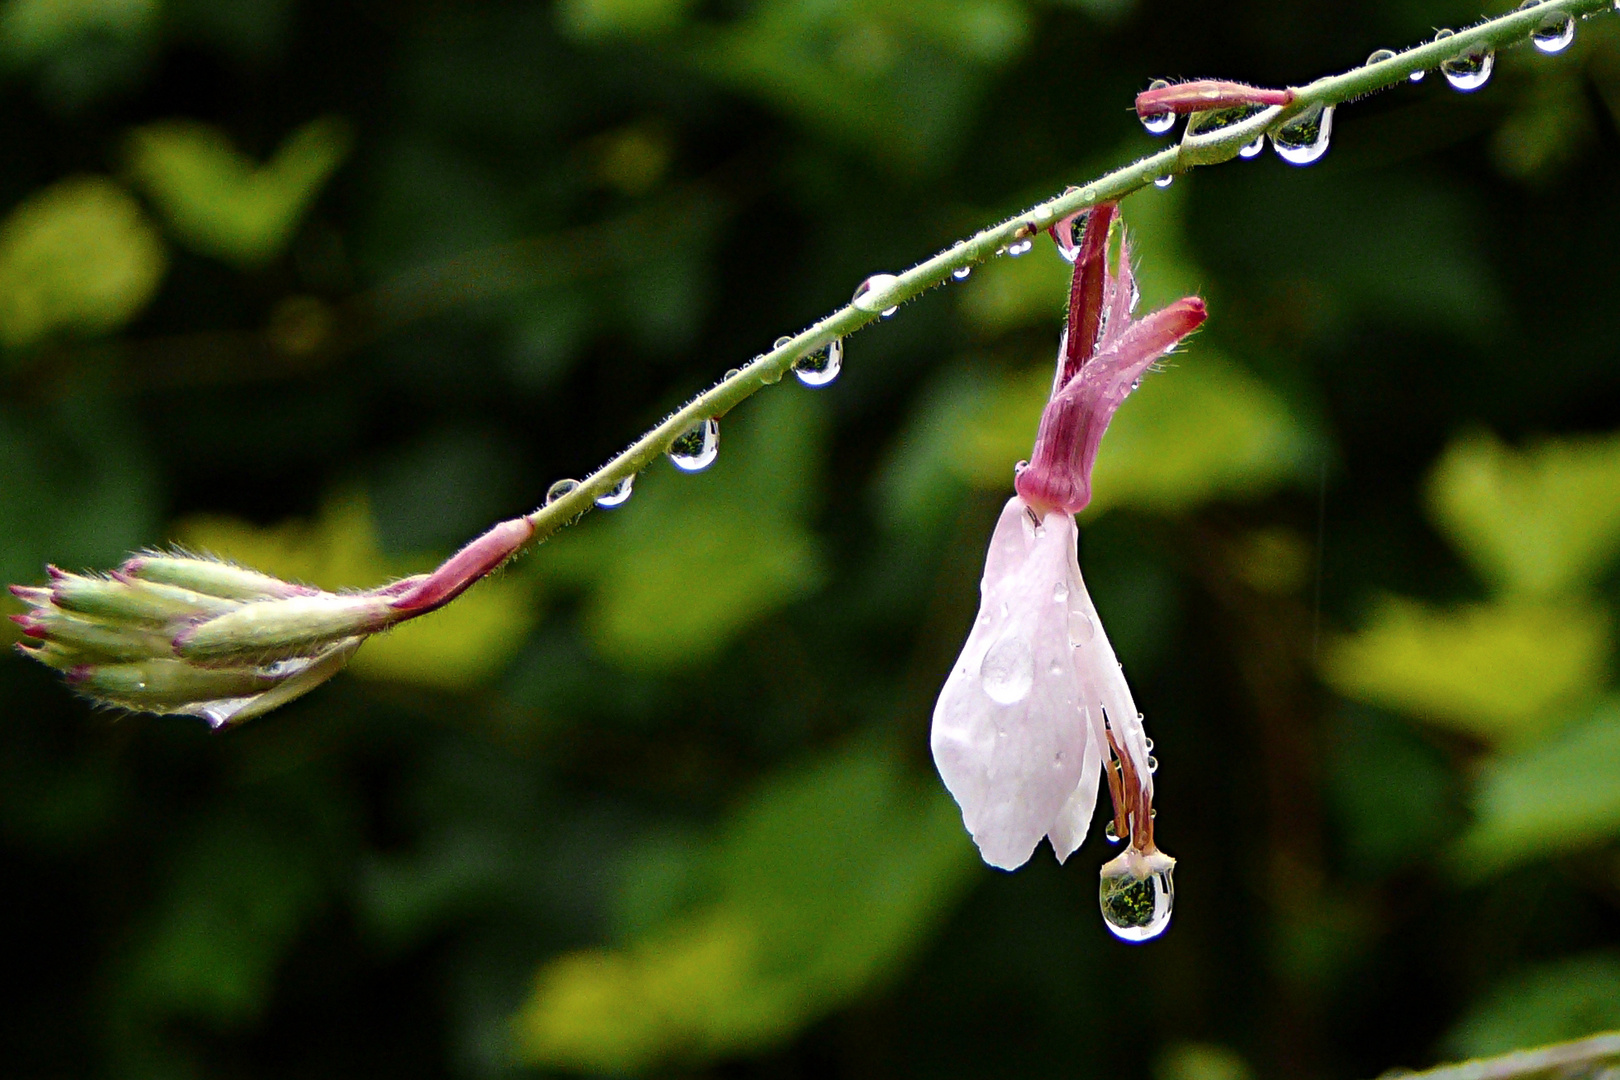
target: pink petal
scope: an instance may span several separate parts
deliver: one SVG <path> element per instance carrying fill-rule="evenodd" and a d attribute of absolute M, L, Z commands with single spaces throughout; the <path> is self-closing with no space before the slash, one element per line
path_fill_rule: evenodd
<path fill-rule="evenodd" d="M 1076 791 L 1086 767 L 1097 765 L 1087 754 L 1088 733 L 1077 699 L 1081 687 L 1069 634 L 1071 582 L 1079 580 L 1075 559 L 1076 529 L 1071 515 L 1054 510 L 1037 527 L 1026 504 L 1016 496 L 1006 504 L 991 541 L 978 618 L 935 706 L 931 742 L 936 764 L 987 864 L 1010 870 L 1024 863 Z"/>

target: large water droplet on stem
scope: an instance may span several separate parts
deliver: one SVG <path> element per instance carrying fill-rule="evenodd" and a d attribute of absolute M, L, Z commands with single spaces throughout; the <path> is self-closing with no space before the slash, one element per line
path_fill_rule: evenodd
<path fill-rule="evenodd" d="M 606 509 L 610 509 L 623 505 L 631 497 L 635 474 L 630 474 L 621 480 L 605 493 L 596 499 L 596 506 Z"/>
<path fill-rule="evenodd" d="M 1494 67 L 1494 50 L 1486 46 L 1477 45 L 1454 56 L 1441 64 L 1441 71 L 1452 87 L 1462 92 L 1470 92 L 1478 89 L 1487 83 Z M 1436 34 L 1436 41 L 1454 36 L 1454 31 L 1445 28 Z"/>
<path fill-rule="evenodd" d="M 1168 132 L 1174 127 L 1176 120 L 1175 113 L 1167 112 L 1152 114 L 1139 117 L 1143 125 L 1150 134 L 1157 135 L 1162 135 Z M 1163 79 L 1156 79 L 1151 82 L 1148 88 L 1150 91 L 1164 88 L 1170 85 L 1168 81 Z"/>
<path fill-rule="evenodd" d="M 1284 160 L 1295 165 L 1308 165 L 1320 159 L 1328 149 L 1332 128 L 1333 106 L 1314 108 L 1280 128 L 1272 136 L 1274 150 Z"/>
<path fill-rule="evenodd" d="M 895 313 L 897 306 L 884 306 L 889 293 L 900 282 L 897 276 L 889 274 L 876 274 L 868 278 L 859 285 L 855 291 L 852 302 L 857 309 L 868 312 L 881 311 L 883 316 L 887 318 Z"/>
<path fill-rule="evenodd" d="M 579 481 L 571 479 L 561 479 L 552 484 L 546 493 L 544 504 L 548 506 L 572 492 L 579 487 Z"/>
<path fill-rule="evenodd" d="M 801 383 L 810 387 L 821 387 L 827 385 L 836 379 L 841 371 L 844 345 L 841 339 L 835 339 L 825 349 L 800 359 L 794 364 L 794 373 Z"/>
<path fill-rule="evenodd" d="M 679 469 L 686 472 L 701 471 L 713 463 L 718 454 L 719 427 L 717 419 L 709 418 L 694 425 L 673 441 L 668 451 L 671 462 Z"/>
<path fill-rule="evenodd" d="M 1563 52 L 1573 41 L 1575 33 L 1575 20 L 1571 15 L 1554 13 L 1544 18 L 1531 32 L 1531 40 L 1536 49 L 1545 54 L 1555 54 Z M 1524 10 L 1540 6 L 1543 0 L 1526 0 L 1520 5 L 1519 10 Z"/>
<path fill-rule="evenodd" d="M 1099 902 L 1105 924 L 1116 937 L 1129 942 L 1142 942 L 1156 937 L 1168 927 L 1172 915 L 1174 892 L 1172 876 L 1175 860 L 1160 852 L 1143 853 L 1132 846 L 1102 867 L 1099 885 Z"/>
<path fill-rule="evenodd" d="M 1381 48 L 1370 54 L 1366 62 L 1366 66 L 1371 66 L 1393 58 L 1397 55 L 1393 49 Z"/>

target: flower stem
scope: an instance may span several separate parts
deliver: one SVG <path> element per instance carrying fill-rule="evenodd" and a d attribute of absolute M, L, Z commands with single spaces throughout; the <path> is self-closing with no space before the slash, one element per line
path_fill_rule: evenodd
<path fill-rule="evenodd" d="M 898 305 L 950 280 L 953 271 L 985 262 L 1010 243 L 1042 231 L 1101 202 L 1116 201 L 1163 176 L 1233 159 L 1242 147 L 1310 109 L 1338 105 L 1367 94 L 1404 83 L 1414 73 L 1434 68 L 1459 54 L 1484 48 L 1503 49 L 1522 42 L 1546 19 L 1561 15 L 1579 18 L 1610 10 L 1613 0 L 1547 0 L 1541 4 L 1484 21 L 1445 38 L 1408 49 L 1389 58 L 1295 88 L 1291 105 L 1270 107 L 1243 121 L 1205 133 L 1185 135 L 1177 144 L 1040 203 L 1021 214 L 990 227 L 901 273 L 884 294 L 882 308 Z M 781 380 L 794 363 L 878 319 L 880 305 L 868 302 L 865 309 L 848 304 L 733 372 L 675 412 L 567 493 L 526 516 L 535 529 L 525 548 L 536 545 L 592 508 L 596 499 L 658 459 L 675 439 L 701 420 L 721 416 L 765 386 Z"/>

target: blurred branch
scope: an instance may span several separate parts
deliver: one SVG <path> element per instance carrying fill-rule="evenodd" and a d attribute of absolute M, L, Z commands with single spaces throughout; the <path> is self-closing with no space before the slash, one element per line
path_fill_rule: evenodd
<path fill-rule="evenodd" d="M 1421 1072 L 1392 1071 L 1384 1077 L 1399 1076 L 1403 1080 L 1503 1080 L 1544 1076 L 1610 1078 L 1620 1070 L 1620 1031 L 1575 1041 L 1439 1067 Z"/>
<path fill-rule="evenodd" d="M 780 380 L 794 364 L 878 319 L 883 313 L 953 279 L 952 275 L 1004 252 L 1007 246 L 1035 235 L 1102 202 L 1118 200 L 1159 178 L 1234 159 L 1243 147 L 1314 110 L 1335 106 L 1400 83 L 1463 54 L 1506 48 L 1523 42 L 1547 20 L 1565 15 L 1577 19 L 1610 10 L 1614 0 L 1546 0 L 1339 75 L 1324 77 L 1295 90 L 1292 105 L 1270 107 L 1242 121 L 1211 131 L 1185 134 L 1178 144 L 1041 203 L 1023 213 L 984 230 L 896 276 L 878 275 L 851 303 L 757 357 L 685 405 L 567 493 L 527 515 L 535 530 L 526 547 L 539 543 L 592 508 L 596 500 L 667 452 L 672 442 L 700 422 L 723 415 L 757 391 Z"/>

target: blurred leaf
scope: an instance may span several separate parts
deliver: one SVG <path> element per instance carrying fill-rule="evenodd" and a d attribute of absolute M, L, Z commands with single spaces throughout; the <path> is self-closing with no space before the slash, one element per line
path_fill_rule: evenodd
<path fill-rule="evenodd" d="M 1428 490 L 1429 507 L 1440 527 L 1490 584 L 1506 592 L 1546 595 L 1586 589 L 1605 571 L 1620 548 L 1620 435 L 1544 441 L 1521 450 L 1510 449 L 1489 433 L 1480 432 L 1453 441 L 1431 474 Z"/>
<path fill-rule="evenodd" d="M 112 566 L 131 550 L 155 538 L 157 522 L 158 480 L 130 418 L 109 401 L 82 395 L 56 405 L 17 410 L 0 403 L 0 559 L 0 583 L 37 581 L 47 559 L 74 569 Z"/>
<path fill-rule="evenodd" d="M 1491 140 L 1492 158 L 1500 171 L 1513 179 L 1533 182 L 1551 179 L 1552 175 L 1577 160 L 1594 138 L 1595 127 L 1582 76 L 1575 70 L 1562 70 L 1537 62 L 1541 57 L 1526 57 L 1531 77 L 1529 92 L 1519 95 L 1517 105 L 1500 126 Z"/>
<path fill-rule="evenodd" d="M 1443 755 L 1420 739 L 1411 726 L 1372 710 L 1349 707 L 1331 725 L 1325 758 L 1325 789 L 1349 866 L 1360 875 L 1381 876 L 1415 863 L 1424 863 L 1457 830 L 1462 818 L 1457 796 L 1457 782 Z"/>
<path fill-rule="evenodd" d="M 1018 258 L 996 258 L 977 268 L 958 294 L 963 319 L 974 329 L 990 334 L 1025 325 L 1045 323 L 1057 329 L 1062 325 L 1072 271 L 1072 266 L 1050 250 L 1046 238 L 1037 240 L 1036 249 L 1027 256 Z"/>
<path fill-rule="evenodd" d="M 1364 629 L 1331 642 L 1323 649 L 1322 670 L 1327 682 L 1343 696 L 1390 708 L 1489 742 L 1523 741 L 1553 729 L 1577 713 L 1604 683 L 1611 642 L 1611 621 L 1605 610 L 1583 602 L 1504 602 L 1435 610 L 1413 601 L 1390 596 L 1379 599 Z"/>
<path fill-rule="evenodd" d="M 772 778 L 721 830 L 711 870 L 716 898 L 710 905 L 658 927 L 624 948 L 591 950 L 559 957 L 541 969 L 533 995 L 515 1019 L 521 1057 L 532 1064 L 607 1072 L 639 1072 L 666 1061 L 701 1063 L 775 1044 L 891 977 L 931 931 L 976 867 L 955 806 L 934 784 L 917 785 L 888 758 L 866 748 Z"/>
<path fill-rule="evenodd" d="M 1477 779 L 1473 798 L 1476 820 L 1463 839 L 1456 857 L 1459 865 L 1473 877 L 1508 866 L 1587 847 L 1620 834 L 1620 702 L 1610 700 L 1588 720 L 1514 752 L 1487 759 Z"/>
<path fill-rule="evenodd" d="M 1170 515 L 1218 498 L 1261 496 L 1286 483 L 1311 476 L 1316 449 L 1281 398 L 1266 385 L 1208 348 L 1197 344 L 1184 361 L 1171 359 L 1170 370 L 1149 375 L 1121 408 L 1105 436 L 1094 473 L 1094 499 L 1087 512 L 1093 516 L 1122 505 Z M 977 409 L 948 446 L 951 466 L 964 480 L 980 488 L 1011 488 L 1013 464 L 1029 455 L 1041 411 L 1051 390 L 1052 368 L 1043 365 L 1002 381 L 979 398 Z"/>
<path fill-rule="evenodd" d="M 94 334 L 114 330 L 135 316 L 154 295 L 167 264 L 162 242 L 147 223 L 136 200 L 110 180 L 82 175 L 63 180 L 28 197 L 0 223 L 0 344 L 13 347 L 29 345 L 54 332 L 65 329 Z"/>
<path fill-rule="evenodd" d="M 704 663 L 761 615 L 820 587 L 823 577 L 821 557 L 803 522 L 817 489 L 825 421 L 822 403 L 808 394 L 781 390 L 752 401 L 744 412 L 722 424 L 721 452 L 716 464 L 697 476 L 672 475 L 662 467 L 637 479 L 630 507 L 591 521 L 551 542 L 541 556 L 545 573 L 589 587 L 583 618 L 586 631 L 602 654 L 625 667 L 662 670 Z"/>
<path fill-rule="evenodd" d="M 1170 1046 L 1156 1059 L 1153 1069 L 1154 1080 L 1252 1080 L 1254 1072 L 1242 1056 L 1227 1047 L 1206 1043 L 1182 1042 Z"/>
<path fill-rule="evenodd" d="M 368 641 L 349 667 L 368 677 L 455 690 L 475 686 L 498 674 L 520 646 L 537 618 L 536 598 L 530 583 L 507 576 L 483 581 L 445 608 L 401 625 Z M 431 569 L 437 560 L 431 557 L 388 558 L 380 549 L 368 507 L 363 499 L 343 495 L 329 501 L 318 520 L 260 527 L 234 519 L 199 515 L 177 523 L 173 529 L 176 541 L 192 549 L 209 552 L 289 580 L 302 581 L 332 590 L 375 587 L 397 577 Z"/>
<path fill-rule="evenodd" d="M 347 124 L 328 116 L 311 122 L 291 134 L 271 161 L 261 167 L 235 150 L 224 132 L 198 122 L 176 120 L 136 129 L 129 137 L 129 165 L 132 178 L 154 199 L 183 241 L 200 252 L 245 265 L 264 263 L 284 249 L 303 214 L 349 151 L 351 139 Z"/>
<path fill-rule="evenodd" d="M 567 36 L 586 41 L 645 36 L 667 32 L 678 27 L 684 22 L 693 0 L 562 0 L 557 6 L 557 15 Z"/>
<path fill-rule="evenodd" d="M 834 5 L 819 0 L 763 0 L 725 28 L 709 30 L 698 54 L 703 68 L 762 97 L 789 114 L 859 146 L 886 164 L 912 170 L 934 159 L 964 134 L 966 117 L 981 93 L 989 70 L 1008 62 L 1022 50 L 1031 32 L 1028 14 L 1016 0 L 855 0 Z"/>
<path fill-rule="evenodd" d="M 24 61 L 47 55 L 88 36 L 105 35 L 117 38 L 133 37 L 147 30 L 155 21 L 159 11 L 159 0 L 8 0 L 0 11 L 0 50 L 14 59 Z"/>
<path fill-rule="evenodd" d="M 146 1015 L 187 1014 L 223 1024 L 238 1024 L 256 1017 L 266 1006 L 277 964 L 324 895 L 316 852 L 306 839 L 279 835 L 249 817 L 231 813 L 212 822 L 183 849 L 155 922 L 141 940 L 122 989 L 126 1009 Z"/>
<path fill-rule="evenodd" d="M 1540 966 L 1503 982 L 1469 1012 L 1444 1040 L 1445 1052 L 1463 1057 L 1491 1055 L 1563 1041 L 1620 1028 L 1620 958 L 1611 953 L 1594 953 Z"/>

